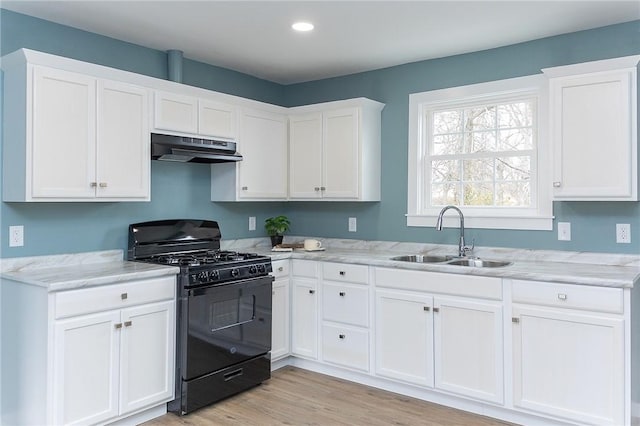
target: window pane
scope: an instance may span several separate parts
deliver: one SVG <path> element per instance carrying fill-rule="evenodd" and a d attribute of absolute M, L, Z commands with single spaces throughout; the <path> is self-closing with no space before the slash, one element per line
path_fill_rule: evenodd
<path fill-rule="evenodd" d="M 496 159 L 496 180 L 503 181 L 517 181 L 530 180 L 531 176 L 531 159 L 527 156 L 520 157 L 504 157 Z"/>
<path fill-rule="evenodd" d="M 463 144 L 462 141 L 462 134 L 453 134 L 451 135 L 442 135 L 434 137 L 433 146 L 433 155 L 439 155 L 454 154 L 461 153 Z"/>
<path fill-rule="evenodd" d="M 493 206 L 493 187 L 492 183 L 482 182 L 480 183 L 464 183 L 464 204 L 470 206 Z"/>
<path fill-rule="evenodd" d="M 523 129 L 500 130 L 499 132 L 498 151 L 506 151 L 529 150 L 533 149 L 533 143 L 532 128 L 521 128 Z"/>
<path fill-rule="evenodd" d="M 432 184 L 431 204 L 437 206 L 442 206 L 452 204 L 460 204 L 460 183 L 450 183 L 436 184 Z"/>
<path fill-rule="evenodd" d="M 494 174 L 493 169 L 493 159 L 476 159 L 472 160 L 463 160 L 463 175 L 465 181 L 493 181 Z"/>
<path fill-rule="evenodd" d="M 445 182 L 456 181 L 460 180 L 459 165 L 458 160 L 437 160 L 432 162 L 432 182 Z"/>
<path fill-rule="evenodd" d="M 434 125 L 433 132 L 434 135 L 440 134 L 453 133 L 458 133 L 462 131 L 462 112 L 453 110 L 454 111 L 449 111 L 433 112 L 433 121 Z"/>
<path fill-rule="evenodd" d="M 487 130 L 496 128 L 496 107 L 492 105 L 466 109 L 465 112 L 465 131 L 472 131 Z"/>
<path fill-rule="evenodd" d="M 496 205 L 503 207 L 531 207 L 531 188 L 529 182 L 521 181 L 523 182 L 514 182 L 496 183 Z"/>
<path fill-rule="evenodd" d="M 483 131 L 479 132 L 476 132 L 465 134 L 465 139 L 467 142 L 467 146 L 465 152 L 469 153 L 480 152 L 491 152 L 495 151 L 496 147 L 496 140 L 495 131 Z"/>
<path fill-rule="evenodd" d="M 498 126 L 502 128 L 507 128 L 530 127 L 533 125 L 533 101 L 527 101 L 500 105 L 499 104 L 497 113 L 498 119 Z"/>

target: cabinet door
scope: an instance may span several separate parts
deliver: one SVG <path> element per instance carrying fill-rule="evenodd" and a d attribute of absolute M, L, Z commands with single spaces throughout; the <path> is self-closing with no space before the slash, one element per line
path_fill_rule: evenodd
<path fill-rule="evenodd" d="M 33 110 L 32 159 L 31 172 L 32 196 L 38 198 L 94 198 L 95 188 L 91 185 L 95 180 L 96 106 L 96 80 L 87 76 L 59 70 L 40 67 L 34 67 L 33 82 Z"/>
<path fill-rule="evenodd" d="M 272 340 L 271 357 L 273 361 L 289 354 L 289 277 L 276 279 L 273 283 L 273 287 L 272 292 L 273 296 L 272 301 Z"/>
<path fill-rule="evenodd" d="M 288 173 L 287 150 L 287 116 L 254 110 L 244 110 L 242 114 L 238 148 L 239 152 L 243 155 L 243 160 L 238 164 L 239 170 L 239 183 L 240 189 L 238 197 L 244 199 L 256 198 L 261 199 L 287 199 L 287 179 Z"/>
<path fill-rule="evenodd" d="M 376 322 L 375 326 L 376 374 L 424 386 L 433 387 L 433 316 L 431 308 L 433 304 L 432 297 L 420 294 L 396 291 L 376 290 Z"/>
<path fill-rule="evenodd" d="M 324 151 L 323 156 L 323 175 L 324 187 L 323 196 L 329 198 L 357 199 L 359 195 L 360 155 L 359 130 L 359 116 L 357 108 L 348 108 L 324 113 L 323 128 Z"/>
<path fill-rule="evenodd" d="M 503 401 L 503 321 L 501 304 L 470 301 L 455 299 L 434 297 L 434 326 L 435 388 L 501 404 Z"/>
<path fill-rule="evenodd" d="M 292 337 L 292 353 L 298 355 L 316 359 L 317 357 L 317 343 L 318 338 L 317 329 L 317 308 L 318 304 L 317 297 L 317 281 L 297 277 L 293 277 L 292 282 L 292 315 L 291 319 Z"/>
<path fill-rule="evenodd" d="M 155 129 L 194 134 L 198 133 L 198 100 L 192 97 L 169 93 L 159 92 L 155 92 L 154 125 Z"/>
<path fill-rule="evenodd" d="M 637 200 L 636 177 L 637 160 L 636 147 L 637 141 L 634 137 L 633 120 L 631 72 L 610 72 L 583 76 L 552 79 L 550 83 L 552 100 L 552 126 L 554 146 L 554 196 L 559 199 L 594 200 Z"/>
<path fill-rule="evenodd" d="M 167 301 L 122 310 L 122 353 L 120 373 L 120 413 L 124 414 L 157 403 L 172 399 L 174 394 L 174 384 L 175 324 L 174 301 Z"/>
<path fill-rule="evenodd" d="M 199 102 L 198 125 L 198 133 L 201 135 L 216 138 L 236 140 L 237 134 L 237 117 L 236 108 L 232 105 L 200 99 Z"/>
<path fill-rule="evenodd" d="M 513 305 L 513 367 L 514 405 L 519 407 L 572 420 L 580 423 L 602 425 L 619 425 L 625 423 L 624 414 L 624 323 L 623 318 L 577 313 L 551 309 Z"/>
<path fill-rule="evenodd" d="M 97 187 L 96 196 L 107 198 L 125 198 L 148 199 L 150 194 L 149 184 L 150 174 L 149 105 L 148 91 L 143 88 L 110 81 L 98 81 L 97 162 L 97 171 L 96 175 Z"/>
<path fill-rule="evenodd" d="M 55 322 L 54 341 L 53 416 L 55 424 L 96 424 L 118 415 L 118 381 L 120 342 L 120 329 L 116 327 L 120 319 L 120 311 L 110 311 L 102 313 L 83 316 Z"/>
<path fill-rule="evenodd" d="M 290 198 L 322 198 L 322 193 L 321 189 L 323 185 L 322 178 L 322 113 L 289 117 L 289 136 L 290 146 L 289 156 L 290 172 L 289 179 Z"/>

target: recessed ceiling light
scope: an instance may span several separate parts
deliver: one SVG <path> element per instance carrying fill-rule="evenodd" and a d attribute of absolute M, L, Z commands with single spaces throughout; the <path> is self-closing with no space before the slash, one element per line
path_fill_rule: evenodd
<path fill-rule="evenodd" d="M 308 22 L 297 22 L 292 25 L 293 29 L 297 31 L 304 32 L 310 31 L 314 29 L 314 25 Z"/>

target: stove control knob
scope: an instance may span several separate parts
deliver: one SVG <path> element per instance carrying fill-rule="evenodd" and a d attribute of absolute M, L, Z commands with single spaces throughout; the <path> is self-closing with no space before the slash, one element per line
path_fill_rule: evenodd
<path fill-rule="evenodd" d="M 257 266 L 259 272 L 262 273 L 266 272 L 266 268 L 264 264 L 259 264 L 258 267 Z"/>
<path fill-rule="evenodd" d="M 256 265 L 251 265 L 249 268 L 249 272 L 250 274 L 254 274 L 257 272 L 257 268 Z"/>
<path fill-rule="evenodd" d="M 198 280 L 201 282 L 205 282 L 208 280 L 209 276 L 207 272 L 208 271 L 200 271 L 202 272 L 198 273 Z"/>
<path fill-rule="evenodd" d="M 230 271 L 232 277 L 237 277 L 239 274 L 239 270 L 235 268 L 231 270 L 231 273 Z"/>
<path fill-rule="evenodd" d="M 220 277 L 219 271 L 217 270 L 213 270 L 209 272 L 211 281 L 212 280 L 219 279 Z"/>

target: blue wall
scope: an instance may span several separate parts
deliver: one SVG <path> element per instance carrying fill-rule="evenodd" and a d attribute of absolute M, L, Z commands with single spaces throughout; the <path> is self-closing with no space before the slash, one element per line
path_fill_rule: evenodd
<path fill-rule="evenodd" d="M 291 234 L 398 241 L 455 243 L 455 230 L 436 233 L 430 228 L 406 228 L 406 209 L 408 93 L 537 73 L 543 67 L 640 53 L 640 22 L 619 25 L 470 54 L 410 64 L 354 75 L 295 85 L 285 86 L 187 59 L 183 67 L 183 83 L 285 106 L 364 96 L 384 102 L 382 134 L 383 165 L 382 203 L 324 203 L 300 202 L 278 203 L 211 203 L 209 193 L 210 178 L 208 165 L 152 162 L 152 201 L 148 203 L 1 203 L 0 257 L 10 257 L 126 248 L 126 225 L 139 221 L 177 217 L 206 218 L 220 221 L 225 239 L 265 236 L 261 225 L 266 217 L 283 213 L 290 215 L 293 224 Z M 558 242 L 555 232 L 469 230 L 477 245 L 628 253 L 640 253 L 640 203 L 555 203 L 554 212 L 560 221 L 571 221 L 573 242 Z M 0 9 L 0 55 L 24 47 L 161 78 L 167 75 L 165 53 Z M 25 225 L 25 247 L 8 249 L 8 229 L 10 225 Z M 631 223 L 633 245 L 615 244 L 615 223 Z M 347 219 L 350 215 L 358 218 L 358 233 L 347 233 Z M 247 232 L 248 216 L 257 216 L 258 231 Z"/>

